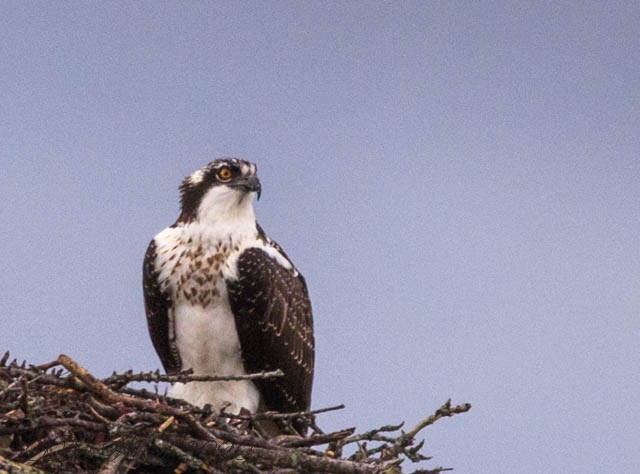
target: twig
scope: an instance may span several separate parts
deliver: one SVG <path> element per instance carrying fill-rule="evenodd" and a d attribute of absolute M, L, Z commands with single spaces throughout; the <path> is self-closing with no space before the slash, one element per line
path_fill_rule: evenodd
<path fill-rule="evenodd" d="M 355 432 L 355 428 L 350 428 L 331 433 L 312 435 L 306 438 L 298 437 L 294 437 L 286 438 L 277 444 L 282 446 L 293 447 L 307 447 L 321 445 L 340 440 L 345 438 Z"/>
<path fill-rule="evenodd" d="M 172 416 L 168 418 L 158 427 L 158 432 L 161 433 L 165 431 L 175 420 L 175 418 L 176 417 Z"/>
<path fill-rule="evenodd" d="M 229 444 L 217 445 L 208 442 L 171 436 L 169 440 L 178 447 L 187 451 L 197 453 L 213 460 L 229 460 L 241 456 L 250 462 L 267 462 L 274 467 L 299 469 L 304 472 L 328 472 L 336 474 L 376 474 L 379 469 L 375 466 L 310 455 L 297 451 L 293 452 L 267 449 L 253 446 L 233 445 Z"/>
<path fill-rule="evenodd" d="M 21 408 L 24 413 L 26 418 L 30 417 L 29 416 L 28 392 L 28 386 L 26 377 L 22 376 L 19 380 L 20 380 L 21 390 L 22 388 L 22 394 L 20 395 L 19 402 Z"/>
<path fill-rule="evenodd" d="M 0 472 L 4 473 L 17 474 L 49 474 L 44 471 L 29 465 L 16 462 L 7 459 L 0 455 Z"/>
<path fill-rule="evenodd" d="M 450 417 L 458 414 L 468 412 L 471 408 L 471 404 L 468 403 L 451 407 L 451 399 L 448 399 L 434 414 L 419 422 L 413 429 L 406 433 L 404 437 L 407 439 L 413 439 L 424 428 L 433 424 L 440 419 L 444 417 Z"/>
<path fill-rule="evenodd" d="M 430 469 L 419 469 L 413 472 L 412 474 L 439 474 L 446 471 L 453 471 L 453 469 L 451 468 L 437 467 L 438 468 Z"/>
<path fill-rule="evenodd" d="M 81 428 L 90 431 L 106 431 L 106 427 L 102 424 L 76 418 L 55 418 L 48 416 L 42 416 L 28 424 L 13 426 L 0 426 L 0 434 L 26 433 L 36 429 L 65 426 Z"/>
<path fill-rule="evenodd" d="M 247 415 L 224 413 L 220 416 L 236 419 L 253 421 L 256 420 L 262 420 L 266 419 L 273 420 L 298 418 L 309 417 L 318 414 L 344 409 L 345 405 L 343 404 L 309 411 L 304 411 L 284 413 L 270 411 Z"/>
<path fill-rule="evenodd" d="M 26 465 L 33 465 L 42 458 L 60 451 L 85 445 L 85 443 L 77 442 L 63 442 L 56 445 L 46 448 L 25 462 Z"/>
<path fill-rule="evenodd" d="M 0 361 L 0 379 L 2 386 L 0 405 L 0 441 L 4 443 L 3 453 L 10 452 L 14 461 L 28 460 L 51 472 L 96 472 L 102 474 L 148 473 L 155 472 L 233 474 L 244 472 L 259 474 L 292 474 L 296 472 L 322 472 L 328 474 L 399 474 L 403 460 L 419 461 L 429 458 L 421 453 L 424 442 L 414 441 L 421 431 L 441 418 L 468 411 L 471 406 L 466 404 L 452 407 L 450 401 L 405 433 L 400 431 L 403 425 L 387 425 L 357 434 L 354 428 L 325 433 L 316 425 L 316 415 L 343 408 L 339 406 L 289 413 L 232 414 L 195 407 L 183 401 L 163 396 L 153 391 L 131 389 L 122 384 L 128 381 L 156 381 L 163 377 L 159 373 L 119 374 L 100 380 L 68 356 L 61 355 L 54 361 L 38 366 L 13 361 L 8 365 L 6 354 Z M 313 428 L 304 437 L 286 429 L 296 419 Z M 285 429 L 279 436 L 268 435 L 259 429 L 262 422 L 273 423 Z M 341 450 L 348 444 L 357 444 L 357 451 L 345 460 Z M 437 474 L 450 469 L 441 467 L 432 470 L 420 469 L 413 474 Z M 24 473 L 31 466 L 14 463 L 9 472 Z M 0 457 L 0 470 L 5 465 Z M 257 377 L 271 374 L 251 374 Z M 184 373 L 178 376 L 195 377 Z"/>
<path fill-rule="evenodd" d="M 116 451 L 112 453 L 102 466 L 98 472 L 98 474 L 116 474 L 122 462 L 125 458 L 125 455 L 120 452 Z"/>
<path fill-rule="evenodd" d="M 389 432 L 398 431 L 405 424 L 403 422 L 397 425 L 386 425 L 379 428 L 375 429 L 344 439 L 341 444 L 344 446 L 351 443 L 362 441 L 379 441 L 394 442 L 397 438 L 384 436 L 380 435 L 380 433 L 385 432 Z"/>
<path fill-rule="evenodd" d="M 143 372 L 137 373 L 127 372 L 123 374 L 116 374 L 102 380 L 103 384 L 110 385 L 123 386 L 131 382 L 141 382 L 156 383 L 163 382 L 174 383 L 179 382 L 183 383 L 194 382 L 231 381 L 264 379 L 280 377 L 284 376 L 283 371 L 279 369 L 272 371 L 264 371 L 252 374 L 238 375 L 204 375 L 194 374 L 190 371 L 186 371 L 176 374 L 162 374 L 157 371 L 151 372 Z"/>
<path fill-rule="evenodd" d="M 211 468 L 201 460 L 175 446 L 167 441 L 157 439 L 153 442 L 155 447 L 179 459 L 183 462 L 190 468 L 194 470 L 200 470 L 206 473 L 212 473 L 220 472 Z"/>
<path fill-rule="evenodd" d="M 188 417 L 190 413 L 177 409 L 159 404 L 153 407 L 150 401 L 121 395 L 113 391 L 105 384 L 91 375 L 86 369 L 64 354 L 61 354 L 58 358 L 59 363 L 75 376 L 95 394 L 107 402 L 114 404 L 120 403 L 124 405 L 144 410 L 150 410 L 158 412 L 162 414 L 177 416 Z"/>

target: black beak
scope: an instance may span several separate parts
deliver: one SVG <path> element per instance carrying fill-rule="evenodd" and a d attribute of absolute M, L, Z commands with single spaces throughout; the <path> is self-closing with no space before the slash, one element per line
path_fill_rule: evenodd
<path fill-rule="evenodd" d="M 261 191 L 261 184 L 259 180 L 256 176 L 250 176 L 248 178 L 236 181 L 231 186 L 236 186 L 242 189 L 247 192 L 256 192 L 258 201 L 260 199 Z"/>

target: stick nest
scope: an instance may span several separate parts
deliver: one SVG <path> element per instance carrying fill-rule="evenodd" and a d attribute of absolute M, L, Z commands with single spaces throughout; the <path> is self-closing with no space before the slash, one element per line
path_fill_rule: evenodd
<path fill-rule="evenodd" d="M 74 473 L 93 472 L 101 474 L 144 473 L 274 473 L 283 474 L 301 472 L 394 474 L 403 472 L 401 464 L 406 460 L 417 462 L 431 459 L 421 452 L 424 441 L 415 441 L 419 432 L 442 418 L 469 411 L 470 404 L 454 406 L 448 401 L 435 412 L 407 431 L 402 430 L 403 424 L 383 426 L 357 435 L 354 427 L 326 434 L 316 424 L 317 414 L 343 408 L 339 406 L 306 412 L 283 414 L 270 412 L 257 414 L 243 413 L 236 415 L 204 409 L 157 393 L 127 386 L 132 382 L 186 382 L 196 380 L 226 380 L 230 378 L 194 376 L 187 372 L 171 376 L 156 372 L 115 374 L 99 380 L 68 356 L 60 355 L 55 361 L 37 366 L 8 362 L 9 356 L 7 352 L 0 360 L 0 473 Z M 261 426 L 266 422 L 277 425 L 281 434 L 269 437 Z M 276 371 L 233 378 L 261 378 L 282 376 Z M 414 469 L 415 474 L 439 473 L 450 468 Z M 292 421 L 307 427 L 305 434 L 296 433 Z"/>

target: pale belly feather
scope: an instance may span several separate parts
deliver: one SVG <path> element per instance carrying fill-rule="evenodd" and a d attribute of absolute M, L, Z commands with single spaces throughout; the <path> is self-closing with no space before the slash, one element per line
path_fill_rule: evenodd
<path fill-rule="evenodd" d="M 157 263 L 163 288 L 171 294 L 174 301 L 173 317 L 175 338 L 183 370 L 192 369 L 196 375 L 245 375 L 234 317 L 229 306 L 224 278 L 233 278 L 236 258 L 242 247 L 230 240 L 207 234 L 206 230 L 194 226 L 190 228 L 167 228 L 155 238 L 159 249 Z M 253 412 L 257 411 L 261 396 L 252 381 L 225 381 L 221 382 L 204 382 L 176 383 L 171 390 L 171 395 L 199 406 L 210 404 L 216 409 L 227 407 L 225 411 L 237 413 L 243 407 Z"/>
<path fill-rule="evenodd" d="M 175 313 L 176 341 L 181 357 L 183 370 L 192 369 L 195 374 L 218 375 L 245 375 L 234 317 L 225 298 L 218 299 L 219 303 L 205 308 L 185 302 L 178 304 Z M 242 407 L 256 413 L 260 400 L 259 392 L 252 381 L 223 381 L 221 382 L 191 382 L 187 384 L 176 383 L 171 392 L 172 396 L 183 399 L 195 405 L 202 406 L 210 403 L 216 410 L 226 406 L 226 411 L 238 413 Z"/>

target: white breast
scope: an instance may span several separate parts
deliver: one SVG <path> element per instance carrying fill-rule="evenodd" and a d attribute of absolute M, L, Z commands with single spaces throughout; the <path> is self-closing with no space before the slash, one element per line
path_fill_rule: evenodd
<path fill-rule="evenodd" d="M 176 341 L 184 369 L 192 368 L 195 374 L 237 375 L 245 373 L 241 357 L 240 347 L 234 318 L 225 295 L 217 305 L 204 308 L 186 303 L 178 304 L 175 311 Z M 194 382 L 186 384 L 176 383 L 173 388 L 172 395 L 199 406 L 210 404 L 217 410 L 228 404 L 227 412 L 238 413 L 242 407 L 256 413 L 260 400 L 259 392 L 252 381 L 226 381 L 224 382 Z"/>
<path fill-rule="evenodd" d="M 157 252 L 156 266 L 160 273 L 160 280 L 163 290 L 169 293 L 173 302 L 173 310 L 170 315 L 173 322 L 175 340 L 180 356 L 183 370 L 192 369 L 196 375 L 245 375 L 234 317 L 229 305 L 225 279 L 235 277 L 235 263 L 240 252 L 256 239 L 245 236 L 238 240 L 211 234 L 209 229 L 195 224 L 166 229 L 155 237 Z M 199 406 L 210 404 L 216 409 L 227 407 L 225 411 L 237 413 L 243 407 L 253 412 L 257 411 L 260 400 L 259 392 L 252 381 L 227 381 L 223 382 L 193 382 L 186 384 L 176 383 L 171 391 L 172 395 Z"/>

